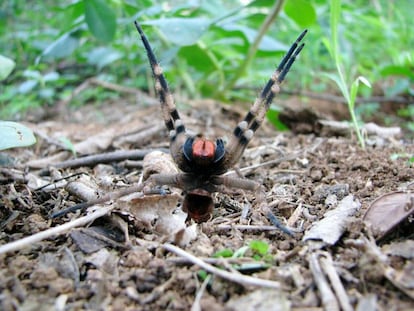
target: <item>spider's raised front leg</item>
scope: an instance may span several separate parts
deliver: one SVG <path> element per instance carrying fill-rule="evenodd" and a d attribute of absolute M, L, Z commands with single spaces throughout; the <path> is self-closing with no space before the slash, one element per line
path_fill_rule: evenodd
<path fill-rule="evenodd" d="M 166 79 L 153 51 L 151 46 L 140 25 L 135 21 L 134 23 L 144 45 L 155 81 L 155 88 L 160 100 L 163 120 L 164 120 L 166 127 L 169 132 L 170 142 L 170 151 L 174 161 L 178 164 L 184 162 L 182 149 L 188 137 L 186 133 L 186 128 L 180 117 L 175 104 Z"/>
<path fill-rule="evenodd" d="M 147 53 L 148 59 L 154 76 L 156 92 L 159 95 L 164 122 L 169 132 L 170 140 L 170 151 L 174 160 L 182 171 L 190 173 L 195 173 L 207 175 L 222 173 L 228 170 L 222 164 L 225 153 L 224 144 L 220 138 L 215 141 L 207 139 L 201 135 L 191 136 L 187 134 L 184 124 L 179 115 L 167 82 L 164 76 L 162 69 L 157 60 L 149 42 L 139 24 L 135 20 L 135 26 L 138 31 Z"/>
<path fill-rule="evenodd" d="M 260 126 L 263 121 L 275 95 L 280 92 L 280 86 L 294 62 L 296 58 L 304 47 L 304 43 L 299 44 L 308 31 L 304 30 L 292 45 L 284 57 L 274 73 L 269 80 L 254 103 L 250 110 L 245 117 L 236 127 L 227 147 L 226 147 L 228 167 L 232 167 L 239 159 L 242 155 L 247 145 L 253 136 L 255 132 Z"/>

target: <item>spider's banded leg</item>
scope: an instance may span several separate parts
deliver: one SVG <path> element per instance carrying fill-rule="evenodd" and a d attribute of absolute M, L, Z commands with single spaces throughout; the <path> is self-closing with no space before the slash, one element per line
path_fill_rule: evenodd
<path fill-rule="evenodd" d="M 253 136 L 255 131 L 259 128 L 264 119 L 266 114 L 275 95 L 280 92 L 280 84 L 282 83 L 298 55 L 304 47 L 304 43 L 300 44 L 301 41 L 308 31 L 305 29 L 292 45 L 271 77 L 262 90 L 250 110 L 242 121 L 237 126 L 234 131 L 231 139 L 227 148 L 228 152 L 233 156 L 231 163 L 232 164 L 236 163 L 241 156 L 245 148 Z"/>
<path fill-rule="evenodd" d="M 135 21 L 134 23 L 144 45 L 148 58 L 153 74 L 155 82 L 155 87 L 160 99 L 163 117 L 165 124 L 167 128 L 170 132 L 170 137 L 172 143 L 176 140 L 184 140 L 185 135 L 185 127 L 181 120 L 175 104 L 167 82 L 163 73 L 163 71 L 156 58 L 151 46 L 140 25 Z"/>

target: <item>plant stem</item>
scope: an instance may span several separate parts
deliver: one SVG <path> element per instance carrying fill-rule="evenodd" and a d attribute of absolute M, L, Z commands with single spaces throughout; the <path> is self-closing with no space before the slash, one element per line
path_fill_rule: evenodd
<path fill-rule="evenodd" d="M 260 43 L 265 34 L 280 12 L 280 11 L 284 4 L 285 0 L 280 0 L 275 2 L 274 6 L 270 10 L 270 11 L 258 32 L 253 42 L 250 46 L 246 57 L 237 70 L 232 79 L 230 79 L 228 83 L 220 90 L 216 96 L 222 97 L 233 88 L 237 82 L 244 73 L 251 63 L 258 49 Z"/>

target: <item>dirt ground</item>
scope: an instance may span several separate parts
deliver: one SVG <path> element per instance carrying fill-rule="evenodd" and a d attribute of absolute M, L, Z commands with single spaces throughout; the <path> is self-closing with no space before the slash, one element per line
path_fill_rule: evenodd
<path fill-rule="evenodd" d="M 413 189 L 414 171 L 406 156 L 414 154 L 414 143 L 403 136 L 384 136 L 368 133 L 366 150 L 361 149 L 352 135 L 338 136 L 329 131 L 317 131 L 312 122 L 306 133 L 278 132 L 266 123 L 258 131 L 238 165 L 240 174 L 265 186 L 267 205 L 278 219 L 293 231 L 293 237 L 272 226 L 266 214 L 256 206 L 255 194 L 236 189 L 214 194 L 215 208 L 211 219 L 199 225 L 185 220 L 180 212 L 181 190 L 166 187 L 161 195 L 139 194 L 51 219 L 51 214 L 95 196 L 107 194 L 141 182 L 143 167 L 154 165 L 141 159 L 151 150 L 168 150 L 168 136 L 162 122 L 157 101 L 143 108 L 118 102 L 69 110 L 54 119 L 29 123 L 39 140 L 34 147 L 2 152 L 1 182 L 0 281 L 0 310 L 337 310 L 414 310 L 414 270 Z M 249 107 L 225 106 L 209 101 L 201 101 L 178 107 L 188 128 L 212 135 L 227 137 Z M 80 165 L 63 162 L 76 157 L 69 149 L 75 150 L 78 158 L 115 151 L 137 150 L 133 158 L 126 159 L 102 159 Z M 72 222 L 71 227 L 11 249 L 3 248 L 13 242 Z M 76 220 L 108 207 L 107 215 L 75 225 Z M 228 273 L 222 277 L 216 270 L 207 270 L 212 266 Z M 202 267 L 194 260 L 201 260 L 210 266 Z M 161 171 L 169 161 L 161 160 Z M 221 259 L 217 253 L 228 256 Z"/>

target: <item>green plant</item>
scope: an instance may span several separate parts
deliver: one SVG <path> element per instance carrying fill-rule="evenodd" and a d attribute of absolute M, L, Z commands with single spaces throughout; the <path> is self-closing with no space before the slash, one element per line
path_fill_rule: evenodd
<path fill-rule="evenodd" d="M 36 139 L 31 130 L 25 126 L 21 124 L 15 122 L 7 121 L 0 121 L 0 133 L 1 131 L 0 140 L 0 150 L 3 150 L 12 148 L 29 146 L 36 143 Z"/>
<path fill-rule="evenodd" d="M 330 0 L 331 7 L 330 18 L 331 36 L 331 40 L 325 39 L 324 42 L 331 56 L 334 61 L 337 72 L 337 74 L 324 74 L 335 82 L 339 88 L 346 101 L 353 125 L 360 144 L 362 148 L 365 148 L 365 142 L 355 112 L 355 102 L 360 83 L 362 83 L 371 88 L 371 86 L 368 80 L 362 76 L 357 77 L 350 86 L 348 82 L 349 78 L 345 77 L 344 68 L 343 70 L 344 62 L 340 53 L 338 39 L 339 29 L 338 29 L 341 10 L 341 0 Z"/>
<path fill-rule="evenodd" d="M 133 20 L 138 19 L 143 25 L 162 65 L 173 90 L 182 98 L 206 97 L 231 102 L 252 102 L 287 47 L 284 43 L 290 42 L 295 35 L 305 28 L 309 29 L 305 49 L 300 57 L 300 66 L 295 66 L 292 73 L 296 79 L 287 79 L 283 89 L 300 93 L 301 89 L 319 93 L 333 93 L 336 87 L 331 80 L 319 78 L 321 72 L 332 73 L 337 69 L 321 39 L 330 31 L 329 2 L 312 0 L 254 0 L 247 3 L 220 0 L 178 3 L 168 6 L 162 1 L 109 1 L 97 0 L 55 1 L 47 0 L 34 3 L 29 11 L 21 1 L 9 0 L 0 4 L 0 12 L 5 18 L 0 19 L 0 44 L 3 55 L 16 61 L 16 68 L 0 86 L 0 115 L 4 118 L 22 118 L 25 109 L 42 105 L 52 105 L 71 96 L 84 81 L 92 77 L 123 86 L 145 89 L 153 89 L 146 60 L 133 26 Z M 340 11 L 342 17 L 338 38 L 341 49 L 340 60 L 348 92 L 351 96 L 352 80 L 346 77 L 364 77 L 374 85 L 373 89 L 361 88 L 359 94 L 368 97 L 375 91 L 390 97 L 398 95 L 412 96 L 414 27 L 410 17 L 410 0 L 375 1 L 375 5 L 362 0 L 342 0 Z M 82 104 L 93 102 L 99 103 L 114 95 L 101 88 L 90 85 L 87 90 L 76 94 L 71 103 Z M 277 101 L 269 117 L 277 126 Z M 359 106 L 353 109 L 357 120 L 359 111 L 367 111 Z"/>
<path fill-rule="evenodd" d="M 23 125 L 15 122 L 5 121 L 0 121 L 0 150 L 3 150 L 11 148 L 27 146 L 34 144 L 37 140 L 30 129 Z M 14 61 L 4 56 L 0 55 L 0 81 L 4 80 L 10 75 L 13 70 L 15 66 Z"/>

